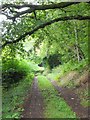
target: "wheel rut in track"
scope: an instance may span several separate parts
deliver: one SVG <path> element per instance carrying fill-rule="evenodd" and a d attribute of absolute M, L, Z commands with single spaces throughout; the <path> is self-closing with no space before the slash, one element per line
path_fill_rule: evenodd
<path fill-rule="evenodd" d="M 36 82 L 38 82 L 36 77 L 35 76 L 30 92 L 29 91 L 28 96 L 25 100 L 24 106 L 24 110 L 21 116 L 23 117 L 21 118 L 43 118 L 43 113 L 44 109 L 43 104 L 43 99 L 41 95 L 38 87 L 38 83 Z"/>
<path fill-rule="evenodd" d="M 58 86 L 57 82 L 55 81 L 50 80 L 53 85 L 58 92 L 59 92 L 61 97 L 64 98 L 64 99 L 67 103 L 72 109 L 75 113 L 76 113 L 77 117 L 82 118 L 90 118 L 89 111 L 90 111 L 90 107 L 88 107 L 84 108 L 80 103 L 80 100 L 77 95 L 73 90 L 69 88 L 65 88 Z"/>

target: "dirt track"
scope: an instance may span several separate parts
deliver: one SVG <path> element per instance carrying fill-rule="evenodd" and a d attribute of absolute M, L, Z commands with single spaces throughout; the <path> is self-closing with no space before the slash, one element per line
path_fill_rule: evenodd
<path fill-rule="evenodd" d="M 82 118 L 90 118 L 89 112 L 90 110 L 90 108 L 85 108 L 80 104 L 80 100 L 77 95 L 76 93 L 75 95 L 75 93 L 72 89 L 68 88 L 63 88 L 57 85 L 56 81 L 52 81 L 50 80 L 53 85 L 58 92 L 59 92 L 61 97 L 64 98 L 64 99 L 67 103 L 72 109 L 75 113 L 76 113 L 77 117 Z"/>
<path fill-rule="evenodd" d="M 28 96 L 25 101 L 24 106 L 24 110 L 22 114 L 22 118 L 43 118 L 43 99 L 38 88 L 37 82 L 37 78 L 35 76 L 32 86 L 32 88 L 28 94 Z"/>
<path fill-rule="evenodd" d="M 29 90 L 28 97 L 27 95 L 25 100 L 24 107 L 24 111 L 23 111 L 21 116 L 23 117 L 21 118 L 44 118 L 44 108 L 43 99 L 38 88 L 38 86 L 37 82 L 38 82 L 36 77 L 35 76 L 30 92 Z M 53 85 L 58 92 L 60 97 L 64 98 L 64 99 L 71 108 L 76 114 L 78 118 L 85 118 L 89 119 L 90 118 L 89 111 L 88 109 L 90 109 L 90 108 L 85 108 L 82 106 L 81 107 L 80 100 L 73 90 L 69 88 L 63 88 L 57 85 L 56 81 L 52 81 L 50 80 Z"/>

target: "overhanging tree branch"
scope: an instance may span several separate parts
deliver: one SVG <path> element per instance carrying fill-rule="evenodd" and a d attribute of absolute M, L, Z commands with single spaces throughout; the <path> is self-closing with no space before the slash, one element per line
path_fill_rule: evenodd
<path fill-rule="evenodd" d="M 67 7 L 74 4 L 78 4 L 81 2 L 59 2 L 61 3 L 47 5 L 36 5 L 26 4 L 22 5 L 8 4 L 3 4 L 1 8 L 2 10 L 6 8 L 11 9 L 12 8 L 19 9 L 27 7 L 29 9 L 16 13 L 13 17 L 9 17 L 9 19 L 14 19 L 21 16 L 22 15 L 26 14 L 27 13 L 31 13 L 36 11 L 37 10 L 43 10 L 54 9 L 58 9 Z M 12 13 L 13 15 L 13 12 Z M 3 13 L 2 12 L 2 14 L 3 14 Z"/>
<path fill-rule="evenodd" d="M 90 16 L 68 16 L 66 17 L 60 17 L 50 21 L 43 23 L 40 25 L 39 25 L 32 30 L 28 32 L 27 32 L 19 37 L 19 38 L 13 41 L 9 41 L 3 44 L 2 47 L 3 48 L 7 45 L 11 44 L 16 43 L 24 39 L 26 39 L 24 38 L 28 35 L 30 35 L 35 34 L 33 33 L 40 29 L 52 24 L 56 22 L 70 20 L 90 20 Z"/>
<path fill-rule="evenodd" d="M 56 4 L 52 3 L 54 4 L 44 5 L 40 5 L 26 4 L 21 5 L 11 4 L 3 4 L 1 7 L 2 9 L 7 8 L 12 8 L 10 7 L 14 8 L 19 9 L 26 7 L 33 8 L 37 10 L 43 10 L 50 9 L 63 8 L 69 6 L 73 4 L 77 4 L 81 2 L 61 2 Z"/>

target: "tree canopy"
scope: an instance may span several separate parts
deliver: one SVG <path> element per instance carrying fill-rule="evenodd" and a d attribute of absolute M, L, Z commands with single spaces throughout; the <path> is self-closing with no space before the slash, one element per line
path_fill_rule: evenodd
<path fill-rule="evenodd" d="M 1 13 L 8 18 L 5 19 L 7 20 L 2 21 L 3 26 L 2 31 L 2 45 L 1 45 L 3 52 L 3 56 L 5 60 L 8 53 L 9 57 L 16 57 L 18 53 L 18 56 L 22 56 L 23 58 L 33 60 L 37 63 L 39 62 L 39 64 L 42 58 L 43 64 L 48 62 L 51 55 L 52 57 L 51 62 L 55 58 L 53 58 L 56 53 L 58 63 L 62 63 L 67 62 L 71 60 L 78 61 L 78 62 L 89 57 L 88 56 L 87 50 L 88 52 L 88 22 L 90 19 L 90 14 L 89 16 L 90 9 L 90 5 L 89 7 L 90 2 L 60 2 L 56 1 L 52 2 L 48 0 L 43 2 L 44 1 L 38 1 L 32 3 L 28 2 L 21 1 L 17 0 L 19 1 L 14 1 L 12 2 L 8 1 L 3 1 L 1 8 Z M 45 63 L 44 58 L 47 58 Z M 55 62 L 51 64 L 53 64 L 57 65 Z"/>
<path fill-rule="evenodd" d="M 4 2 L 6 3 L 2 3 L 1 9 L 2 11 L 1 13 L 5 15 L 7 18 L 7 19 L 4 23 L 3 21 L 3 26 L 2 43 L 2 48 L 10 44 L 17 43 L 23 40 L 25 40 L 26 37 L 31 35 L 35 33 L 38 30 L 45 27 L 50 25 L 56 22 L 63 21 L 67 21 L 76 20 L 80 21 L 81 20 L 88 20 L 90 19 L 89 12 L 89 2 L 79 3 L 81 2 L 60 2 L 54 3 L 48 2 L 47 4 L 45 3 L 42 4 L 38 3 L 39 4 L 29 3 L 21 2 L 17 1 L 19 2 L 10 3 Z M 17 32 L 20 31 L 19 33 Z"/>

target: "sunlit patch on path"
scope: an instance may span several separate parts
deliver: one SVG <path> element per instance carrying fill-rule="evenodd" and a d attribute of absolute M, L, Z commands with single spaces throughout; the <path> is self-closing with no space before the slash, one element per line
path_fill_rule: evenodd
<path fill-rule="evenodd" d="M 34 81 L 32 85 L 32 88 L 29 94 L 28 93 L 28 97 L 26 99 L 24 106 L 24 110 L 22 114 L 22 117 L 25 118 L 43 118 L 43 108 L 44 110 L 43 105 L 43 99 L 38 88 L 37 82 L 37 78 L 35 76 Z"/>

